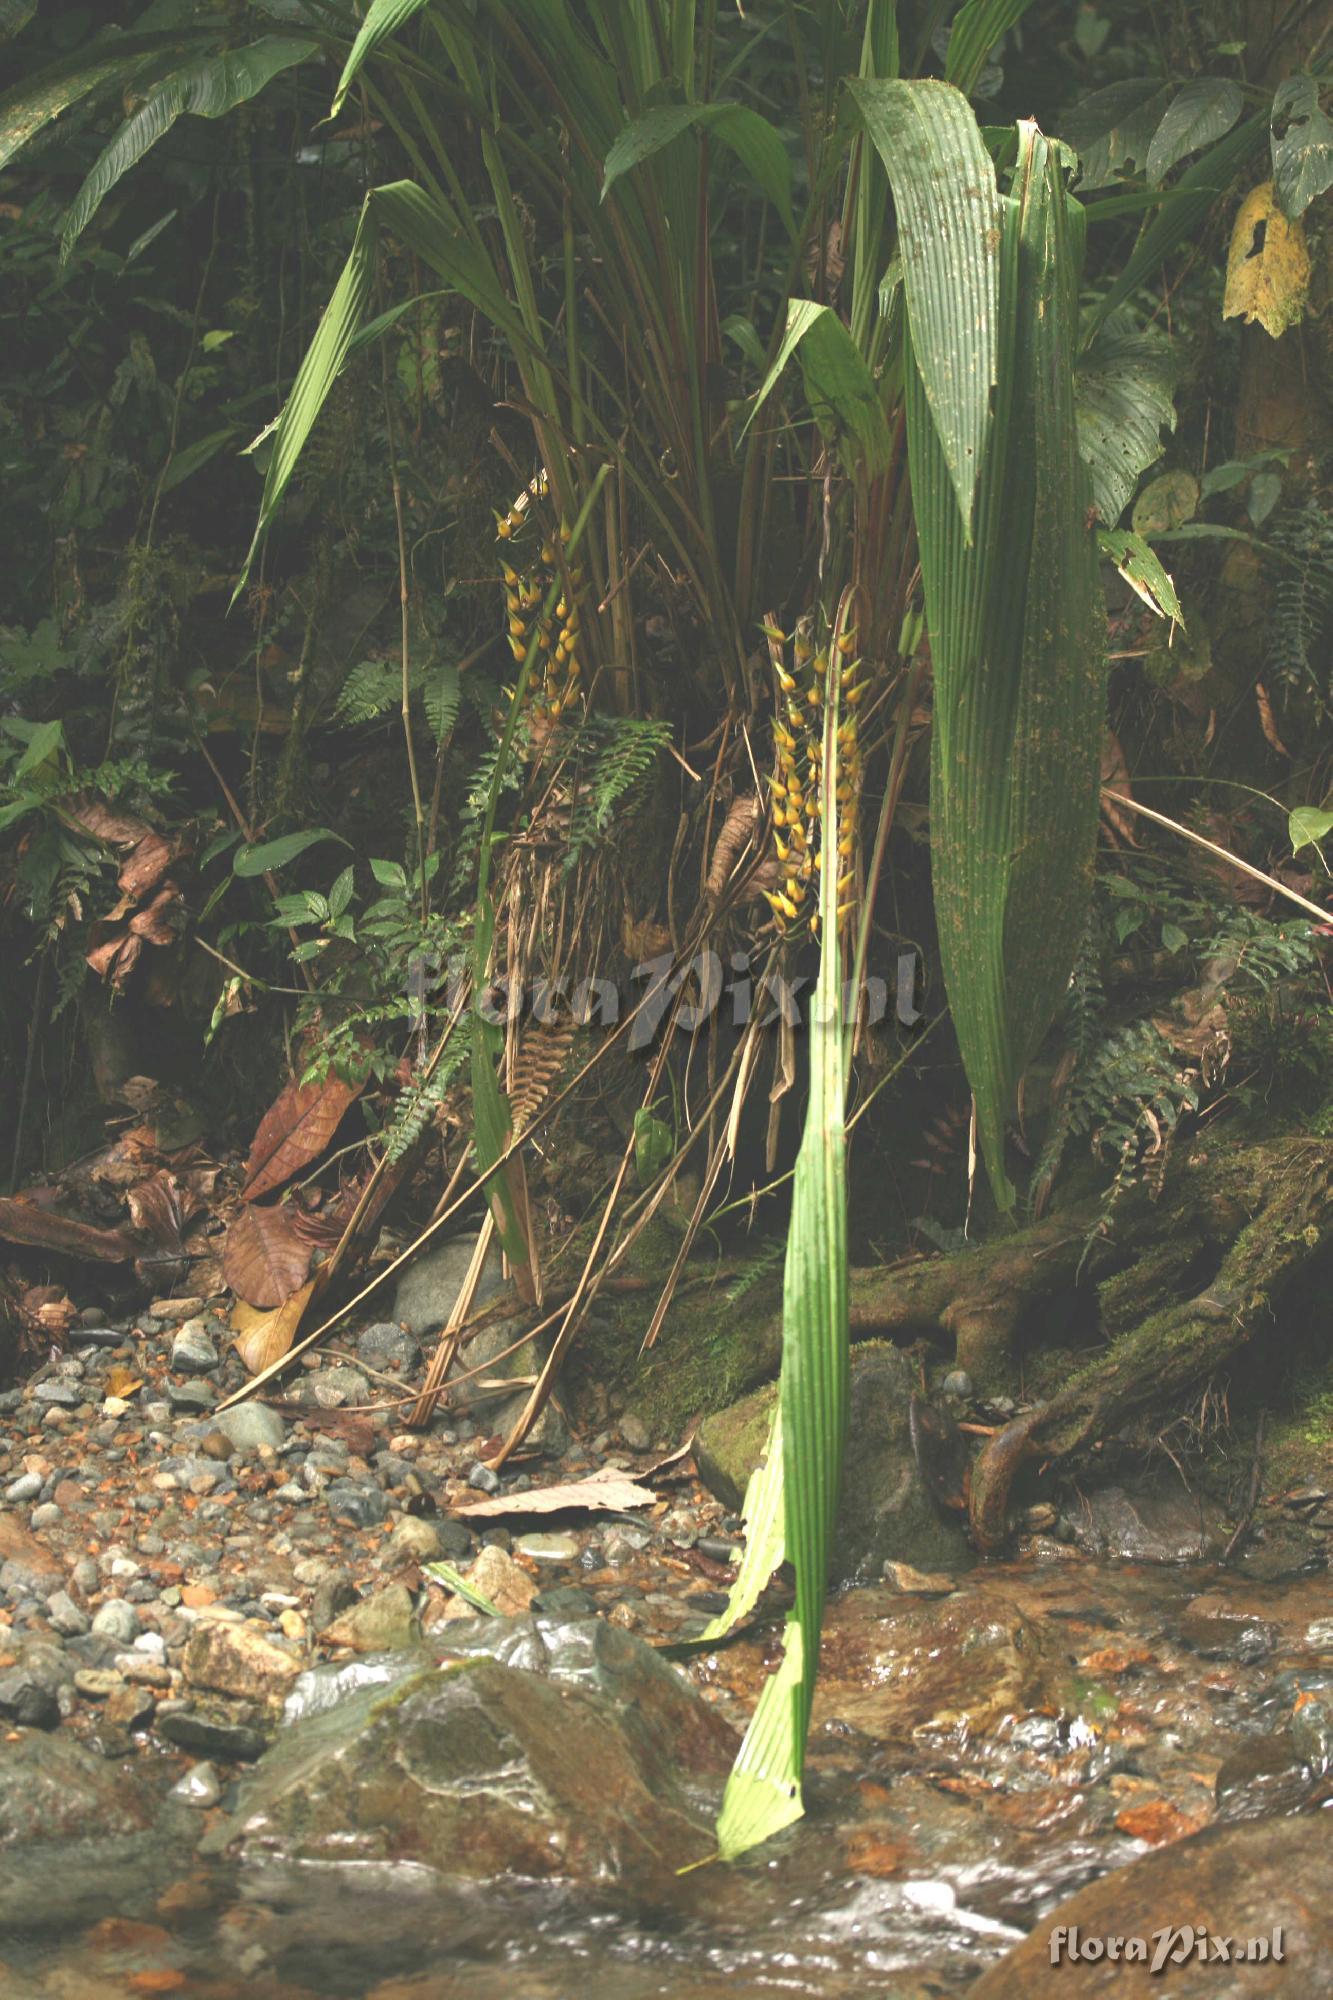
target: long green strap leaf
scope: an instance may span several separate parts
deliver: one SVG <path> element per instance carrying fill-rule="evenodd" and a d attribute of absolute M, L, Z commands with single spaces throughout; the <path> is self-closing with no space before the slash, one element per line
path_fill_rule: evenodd
<path fill-rule="evenodd" d="M 1011 1208 L 1015 1197 L 1004 1166 L 1005 1126 L 1021 1075 L 1044 1034 L 1068 977 L 1084 924 L 1095 834 L 1104 691 L 1096 549 L 1087 470 L 1079 457 L 1072 369 L 1077 261 L 1071 241 L 1067 199 L 1052 150 L 1031 126 L 1022 126 L 1013 197 L 1006 201 L 1000 252 L 999 378 L 994 430 L 978 496 L 975 543 L 966 547 L 918 366 L 907 370 L 909 456 L 935 679 L 931 788 L 932 865 L 942 960 L 953 1018 L 976 1106 L 981 1148 L 999 1206 Z"/>
<path fill-rule="evenodd" d="M 330 118 L 336 117 L 340 111 L 350 88 L 364 64 L 382 42 L 403 28 L 428 4 L 430 0 L 373 0 L 361 24 L 339 79 L 329 114 Z"/>
<path fill-rule="evenodd" d="M 965 96 L 950 85 L 932 80 L 914 82 L 856 79 L 847 86 L 890 178 L 897 215 L 904 283 L 917 364 L 968 540 L 991 420 L 991 394 L 996 382 L 995 326 L 998 276 L 999 206 L 993 165 Z"/>
<path fill-rule="evenodd" d="M 784 1558 L 784 1475 L 780 1399 L 775 1408 L 763 1459 L 748 1481 L 743 1511 L 746 1541 L 743 1559 L 729 1593 L 726 1606 L 708 1624 L 695 1643 L 701 1645 L 723 1637 L 751 1611 Z"/>
<path fill-rule="evenodd" d="M 946 78 L 966 95 L 970 95 L 993 47 L 1025 14 L 1033 0 L 968 0 L 956 16 L 949 38 L 946 62 Z"/>
<path fill-rule="evenodd" d="M 752 424 L 794 353 L 800 357 L 808 402 L 824 434 L 832 440 L 842 439 L 849 470 L 858 467 L 871 477 L 885 469 L 891 456 L 891 437 L 877 385 L 846 327 L 832 308 L 811 300 L 790 298 L 783 340 L 746 420 L 745 431 Z"/>
<path fill-rule="evenodd" d="M 784 1279 L 783 1352 L 779 1397 L 781 1448 L 771 1456 L 781 1468 L 786 1557 L 795 1570 L 796 1599 L 787 1630 L 783 1664 L 763 1689 L 727 1786 L 717 1828 L 720 1853 L 728 1859 L 770 1837 L 802 1814 L 800 1791 L 842 1471 L 849 1392 L 843 1029 L 836 870 L 837 695 L 826 710 L 822 817 L 825 864 L 820 873 L 821 956 L 810 1026 L 810 1091 L 802 1142 L 795 1169 Z"/>
<path fill-rule="evenodd" d="M 777 130 L 757 112 L 740 104 L 714 102 L 705 104 L 660 105 L 639 114 L 618 135 L 607 156 L 604 168 L 603 201 L 621 176 L 691 130 L 712 133 L 731 150 L 776 207 L 790 236 L 795 236 L 796 228 L 791 199 L 791 166 L 783 140 Z"/>

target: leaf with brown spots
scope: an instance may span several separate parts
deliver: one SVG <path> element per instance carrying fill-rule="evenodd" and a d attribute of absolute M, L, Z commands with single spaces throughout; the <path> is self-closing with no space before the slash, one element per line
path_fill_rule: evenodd
<path fill-rule="evenodd" d="M 224 1279 L 232 1291 L 253 1306 L 264 1309 L 280 1307 L 307 1279 L 312 1251 L 310 1244 L 299 1236 L 285 1205 L 263 1206 L 246 1203 L 239 1210 L 228 1228 L 223 1260 Z"/>
<path fill-rule="evenodd" d="M 253 1202 L 282 1185 L 325 1150 L 359 1089 L 332 1075 L 320 1083 L 288 1084 L 265 1116 L 256 1133 L 246 1165 L 246 1178 L 241 1193 L 243 1201 Z"/>

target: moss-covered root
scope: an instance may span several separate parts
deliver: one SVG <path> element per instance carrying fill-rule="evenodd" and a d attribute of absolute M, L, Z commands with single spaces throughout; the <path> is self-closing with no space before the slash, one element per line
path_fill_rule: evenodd
<path fill-rule="evenodd" d="M 1128 1420 L 1158 1408 L 1172 1413 L 1185 1393 L 1271 1330 L 1287 1296 L 1308 1276 L 1312 1260 L 1333 1243 L 1333 1146 L 1314 1143 L 1246 1151 L 1253 1193 L 1249 1216 L 1224 1254 L 1215 1279 L 1195 1295 L 1150 1312 L 1084 1369 L 1049 1403 L 1023 1415 L 989 1442 L 973 1467 L 970 1510 L 974 1539 L 983 1551 L 996 1552 L 1006 1539 L 1008 1494 L 1019 1467 L 1037 1452 L 1048 1463 L 1072 1458 L 1102 1438 L 1119 1432 Z"/>

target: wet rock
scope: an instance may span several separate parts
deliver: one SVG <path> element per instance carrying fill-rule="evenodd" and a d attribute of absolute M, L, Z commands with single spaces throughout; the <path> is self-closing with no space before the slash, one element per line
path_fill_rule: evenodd
<path fill-rule="evenodd" d="M 960 1521 L 943 1513 L 927 1491 L 912 1450 L 908 1412 L 917 1377 L 909 1357 L 892 1346 L 867 1342 L 853 1355 L 848 1442 L 835 1550 L 833 1582 L 846 1583 L 878 1577 L 886 1560 L 902 1561 L 929 1572 L 967 1567 L 972 1559 Z M 703 1482 L 729 1509 L 742 1506 L 747 1482 L 766 1445 L 777 1388 L 769 1385 L 728 1409 L 704 1420 L 695 1439 L 695 1458 Z"/>
<path fill-rule="evenodd" d="M 92 1619 L 92 1630 L 96 1635 L 110 1639 L 122 1645 L 132 1645 L 139 1635 L 142 1628 L 139 1616 L 133 1605 L 122 1599 L 113 1598 L 106 1601 Z"/>
<path fill-rule="evenodd" d="M 227 1762 L 254 1762 L 263 1754 L 268 1742 L 268 1735 L 260 1728 L 196 1706 L 159 1713 L 156 1726 L 159 1734 L 174 1745 L 207 1758 Z"/>
<path fill-rule="evenodd" d="M 329 1410 L 366 1404 L 370 1399 L 370 1386 L 366 1376 L 349 1367 L 336 1366 L 317 1371 L 306 1376 L 294 1393 L 294 1399 L 305 1404 Z"/>
<path fill-rule="evenodd" d="M 357 1357 L 365 1364 L 379 1370 L 395 1370 L 409 1375 L 421 1359 L 421 1344 L 414 1333 L 390 1320 L 369 1326 L 361 1332 L 356 1343 Z"/>
<path fill-rule="evenodd" d="M 222 1793 L 222 1787 L 217 1772 L 211 1763 L 204 1761 L 191 1766 L 171 1789 L 170 1796 L 200 1810 L 211 1808 L 219 1803 Z"/>
<path fill-rule="evenodd" d="M 1289 1730 L 1245 1740 L 1224 1759 L 1214 1784 L 1219 1819 L 1233 1820 L 1258 1818 L 1298 1810 L 1311 1794 L 1311 1776 L 1301 1752 Z"/>
<path fill-rule="evenodd" d="M 1278 1636 L 1276 1626 L 1245 1605 L 1215 1593 L 1207 1593 L 1193 1599 L 1182 1614 L 1180 1621 L 1181 1635 L 1191 1647 L 1208 1657 L 1255 1661 L 1274 1649 Z"/>
<path fill-rule="evenodd" d="M 152 1781 L 132 1771 L 113 1767 L 65 1734 L 50 1736 L 27 1736 L 6 1745 L 0 1759 L 0 1850 L 7 1856 L 0 1870 L 0 1910 L 8 1900 L 3 1890 L 16 1850 L 57 1843 L 121 1836 L 143 1831 L 154 1819 L 157 1801 Z"/>
<path fill-rule="evenodd" d="M 1333 1862 L 1333 1817 L 1327 1813 L 1213 1828 L 1163 1847 L 1105 1876 L 1046 1915 L 1030 1936 L 969 1989 L 970 2000 L 1009 2000 L 1045 1988 L 1073 1999 L 1139 1994 L 1153 1984 L 1145 1964 L 1088 1950 L 1089 1940 L 1143 1938 L 1150 1958 L 1156 1933 L 1192 1926 L 1187 1956 L 1167 1967 L 1162 1989 L 1188 2000 L 1258 2000 L 1277 1991 L 1313 1996 L 1330 1991 L 1326 1972 L 1333 1961 L 1333 1907 L 1327 1893 Z M 1227 1963 L 1193 1950 L 1193 1930 L 1224 1939 L 1274 1941 L 1275 1927 L 1281 1930 L 1282 1962 Z M 1072 1948 L 1053 1962 L 1054 1944 Z"/>
<path fill-rule="evenodd" d="M 217 1400 L 217 1391 L 211 1383 L 198 1377 L 194 1377 L 181 1381 L 173 1381 L 168 1384 L 167 1394 L 172 1410 L 198 1412 L 211 1411 Z"/>
<path fill-rule="evenodd" d="M 36 1402 L 48 1408 L 76 1409 L 85 1399 L 83 1390 L 69 1381 L 54 1379 L 41 1382 L 34 1386 L 31 1393 Z"/>
<path fill-rule="evenodd" d="M 22 1726 L 44 1730 L 56 1728 L 61 1719 L 58 1691 L 64 1673 L 57 1654 L 53 1659 L 44 1656 L 49 1650 L 32 1648 L 17 1664 L 0 1671 L 0 1716 Z"/>
<path fill-rule="evenodd" d="M 31 1473 L 23 1475 L 6 1488 L 4 1498 L 7 1503 L 18 1506 L 38 1498 L 44 1482 L 40 1474 Z"/>
<path fill-rule="evenodd" d="M 323 1664 L 303 1672 L 294 1683 L 283 1709 L 283 1725 L 295 1724 L 313 1716 L 325 1714 L 354 1695 L 370 1688 L 384 1692 L 419 1674 L 428 1662 L 422 1655 L 401 1651 L 343 1662 Z"/>
<path fill-rule="evenodd" d="M 66 1591 L 61 1590 L 51 1594 L 46 1601 L 48 1618 L 54 1630 L 66 1637 L 81 1636 L 89 1631 L 91 1622 L 87 1614 L 77 1606 Z"/>
<path fill-rule="evenodd" d="M 360 1484 L 347 1480 L 334 1480 L 328 1487 L 325 1496 L 331 1515 L 361 1529 L 380 1526 L 388 1516 L 388 1502 L 379 1486 Z"/>
<path fill-rule="evenodd" d="M 573 1535 L 547 1532 L 537 1532 L 520 1536 L 514 1543 L 514 1552 L 540 1564 L 567 1565 L 577 1561 L 580 1553 L 580 1544 Z"/>
<path fill-rule="evenodd" d="M 334 1571 L 322 1578 L 316 1587 L 312 1600 L 310 1617 L 312 1627 L 316 1633 L 322 1633 L 341 1611 L 357 1601 L 357 1591 L 350 1574 L 345 1571 Z"/>
<path fill-rule="evenodd" d="M 477 1460 L 468 1468 L 467 1479 L 470 1487 L 489 1495 L 493 1495 L 499 1490 L 501 1483 L 498 1473 L 491 1467 Z"/>
<path fill-rule="evenodd" d="M 286 1438 L 286 1428 L 280 1415 L 265 1405 L 248 1400 L 218 1414 L 212 1427 L 222 1432 L 236 1449 L 281 1448 Z"/>
<path fill-rule="evenodd" d="M 171 1342 L 170 1367 L 181 1374 L 209 1374 L 220 1366 L 220 1356 L 203 1320 L 195 1318 L 185 1321 Z"/>
<path fill-rule="evenodd" d="M 462 1287 L 477 1239 L 474 1232 L 451 1238 L 414 1259 L 398 1283 L 392 1310 L 395 1321 L 402 1322 L 418 1340 L 437 1333 L 446 1323 Z M 520 1320 L 508 1316 L 482 1326 L 469 1336 L 466 1351 L 468 1370 L 481 1369 L 487 1379 L 528 1372 L 529 1364 L 523 1352 L 511 1356 L 504 1353 L 522 1329 Z M 495 1392 L 480 1389 L 481 1374 L 450 1388 L 451 1414 L 484 1411 L 488 1429 L 503 1430 L 512 1398 L 497 1406 Z M 477 1314 L 496 1304 L 509 1289 L 504 1279 L 498 1246 L 491 1251 L 476 1288 L 472 1309 Z M 529 1442 L 545 1443 L 534 1435 Z"/>
<path fill-rule="evenodd" d="M 645 1451 L 649 1449 L 652 1441 L 648 1427 L 644 1420 L 632 1411 L 626 1411 L 620 1420 L 618 1427 L 621 1438 L 626 1446 L 632 1451 Z"/>
<path fill-rule="evenodd" d="M 1183 1491 L 1178 1482 L 1172 1486 L 1146 1487 L 1132 1492 L 1112 1485 L 1085 1497 L 1080 1507 L 1069 1514 L 1069 1526 L 1076 1543 L 1090 1554 L 1134 1562 L 1172 1564 L 1196 1561 L 1221 1553 L 1228 1538 L 1220 1512 L 1207 1501 Z"/>
<path fill-rule="evenodd" d="M 525 1570 L 503 1549 L 495 1544 L 483 1548 L 466 1573 L 466 1581 L 504 1616 L 520 1615 L 528 1610 L 536 1591 L 535 1583 Z M 459 1596 L 450 1596 L 442 1613 L 445 1619 L 473 1619 L 476 1609 Z"/>
<path fill-rule="evenodd" d="M 945 1376 L 942 1386 L 943 1395 L 959 1400 L 966 1400 L 972 1396 L 974 1388 L 972 1377 L 964 1370 L 955 1369 Z"/>
<path fill-rule="evenodd" d="M 187 1642 L 182 1659 L 183 1676 L 188 1686 L 251 1699 L 281 1699 L 301 1670 L 301 1662 L 248 1625 L 212 1618 L 198 1622 Z"/>
<path fill-rule="evenodd" d="M 325 1628 L 322 1635 L 327 1644 L 348 1647 L 359 1653 L 389 1651 L 414 1645 L 420 1636 L 412 1594 L 402 1584 L 390 1586 L 351 1606 Z"/>
<path fill-rule="evenodd" d="M 652 1703 L 663 1685 L 644 1670 L 629 1701 L 569 1680 L 562 1685 L 482 1656 L 449 1668 L 418 1671 L 388 1692 L 372 1685 L 286 1729 L 241 1791 L 228 1845 L 243 1863 L 265 1868 L 282 1859 L 359 1864 L 407 1859 L 442 1876 L 488 1880 L 502 1874 L 586 1879 L 630 1897 L 713 1851 L 713 1830 L 697 1799 L 700 1786 L 715 1800 L 734 1745 L 709 1708 L 682 1685 L 670 1688 L 660 1712 Z M 679 1726 L 682 1707 L 699 1723 L 693 1730 Z"/>
<path fill-rule="evenodd" d="M 439 1527 L 434 1521 L 421 1517 L 408 1515 L 396 1524 L 389 1541 L 389 1551 L 394 1560 L 424 1563 L 440 1559 L 444 1553 Z"/>
<path fill-rule="evenodd" d="M 58 1559 L 29 1533 L 13 1515 L 0 1514 L 0 1589 L 13 1598 L 28 1596 L 43 1599 L 64 1582 L 64 1570 Z"/>

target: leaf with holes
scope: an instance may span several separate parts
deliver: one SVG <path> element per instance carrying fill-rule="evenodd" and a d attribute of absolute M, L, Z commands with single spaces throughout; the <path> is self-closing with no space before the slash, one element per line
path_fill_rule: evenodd
<path fill-rule="evenodd" d="M 1318 87 L 1310 76 L 1289 77 L 1278 88 L 1273 100 L 1270 137 L 1276 199 L 1285 216 L 1295 219 L 1317 197 L 1333 186 L 1333 123 L 1320 107 Z"/>
<path fill-rule="evenodd" d="M 229 1225 L 223 1257 L 223 1274 L 230 1289 L 251 1305 L 265 1310 L 280 1306 L 306 1282 L 313 1248 L 297 1234 L 286 1205 L 266 1206 L 246 1202 Z"/>
<path fill-rule="evenodd" d="M 320 1083 L 288 1084 L 260 1123 L 247 1161 L 241 1198 L 252 1203 L 284 1184 L 325 1150 L 346 1112 L 359 1093 L 359 1089 L 332 1075 Z"/>
<path fill-rule="evenodd" d="M 1311 262 L 1301 221 L 1287 219 L 1277 206 L 1273 181 L 1255 188 L 1240 207 L 1233 233 L 1228 260 L 1223 309 L 1223 318 L 1240 317 L 1248 323 L 1258 323 L 1274 340 L 1302 317 L 1311 277 Z"/>

